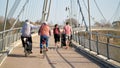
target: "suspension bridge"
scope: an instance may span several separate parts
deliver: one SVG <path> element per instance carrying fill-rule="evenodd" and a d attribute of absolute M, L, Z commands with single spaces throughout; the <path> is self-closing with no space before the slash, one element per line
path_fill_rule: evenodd
<path fill-rule="evenodd" d="M 100 24 L 96 26 L 97 27 L 91 25 L 92 21 L 96 23 L 97 21 L 92 15 L 90 9 L 91 9 L 90 5 L 91 1 L 95 4 L 97 10 L 104 21 L 104 22 L 108 22 L 111 20 L 115 20 L 119 21 L 119 17 L 120 1 L 118 0 L 116 3 L 116 8 L 111 18 L 107 19 L 104 15 L 99 6 L 98 1 L 94 0 L 61 0 L 62 1 L 54 0 L 33 0 L 35 1 L 29 0 L 13 0 L 15 1 L 7 0 L 3 0 L 5 1 L 0 0 L 0 3 L 3 5 L 0 8 L 2 14 L 0 14 L 0 27 L 1 25 L 0 32 L 0 68 L 41 68 L 39 67 L 46 68 L 63 68 L 61 67 L 68 68 L 120 68 L 120 54 L 119 56 L 120 50 L 119 42 L 120 38 L 119 34 L 113 32 L 119 32 L 119 29 L 114 29 L 113 27 L 109 26 L 103 26 L 105 25 L 100 26 Z M 52 18 L 56 23 L 61 23 L 55 20 L 61 20 L 59 21 L 64 22 L 68 21 L 72 27 L 73 30 L 72 35 L 72 45 L 73 46 L 68 49 L 61 48 L 61 47 L 56 49 L 54 45 L 54 39 L 53 35 L 50 36 L 49 41 L 49 49 L 46 53 L 44 59 L 40 53 L 40 46 L 39 48 L 40 42 L 40 38 L 38 34 L 38 29 L 34 30 L 33 29 L 34 34 L 32 34 L 33 46 L 33 54 L 31 54 L 27 57 L 24 56 L 24 50 L 22 46 L 20 38 L 21 36 L 21 26 L 25 19 L 28 19 L 32 20 L 36 19 L 33 24 L 38 25 L 40 25 L 40 22 L 45 20 L 50 22 L 49 24 L 51 27 L 51 32 L 53 29 L 54 24 L 51 21 Z M 87 19 L 85 15 L 86 14 L 83 10 L 87 10 L 87 17 L 88 15 Z M 60 21 L 64 18 L 67 19 L 64 21 Z M 61 29 L 65 25 L 61 24 Z M 86 9 L 83 9 L 83 5 L 84 7 Z M 60 6 L 61 4 L 62 8 Z M 55 6 L 54 7 L 54 8 L 51 7 Z M 32 10 L 29 9 L 33 8 L 32 9 Z M 42 7 L 37 7 L 40 6 Z M 59 11 L 62 10 L 64 11 Z"/>

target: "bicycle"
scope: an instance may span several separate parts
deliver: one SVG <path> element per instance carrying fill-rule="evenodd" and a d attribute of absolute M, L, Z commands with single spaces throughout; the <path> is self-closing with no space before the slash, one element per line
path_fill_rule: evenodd
<path fill-rule="evenodd" d="M 31 54 L 31 51 L 29 49 L 31 44 L 28 40 L 28 38 L 25 38 L 25 44 L 24 49 L 25 57 L 26 57 Z"/>

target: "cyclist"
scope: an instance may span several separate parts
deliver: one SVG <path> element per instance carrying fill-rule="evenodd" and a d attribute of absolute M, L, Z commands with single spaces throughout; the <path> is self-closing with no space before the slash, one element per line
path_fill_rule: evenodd
<path fill-rule="evenodd" d="M 46 42 L 46 51 L 48 51 L 48 43 L 49 37 L 51 34 L 50 28 L 48 24 L 48 22 L 44 21 L 41 26 L 39 30 L 38 35 L 40 35 L 40 53 L 42 53 L 43 43 L 42 45 L 42 40 L 43 38 Z"/>
<path fill-rule="evenodd" d="M 40 28 L 38 27 L 40 26 L 35 26 L 29 23 L 31 22 L 29 20 L 25 20 L 25 21 L 22 27 L 21 34 L 22 32 L 21 39 L 23 47 L 25 47 L 25 42 L 24 38 L 27 38 L 30 43 L 29 46 L 30 47 L 26 50 L 30 53 L 32 53 L 32 39 L 31 35 L 32 31 L 31 33 L 32 29 Z"/>
<path fill-rule="evenodd" d="M 69 26 L 69 22 L 66 22 L 66 25 L 65 25 L 63 30 L 65 34 L 65 38 L 66 46 L 66 50 L 69 46 L 69 45 L 71 38 L 72 29 L 70 25 Z"/>

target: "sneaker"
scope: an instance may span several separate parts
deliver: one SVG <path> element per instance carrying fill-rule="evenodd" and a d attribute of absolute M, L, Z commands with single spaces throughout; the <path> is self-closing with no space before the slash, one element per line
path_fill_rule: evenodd
<path fill-rule="evenodd" d="M 48 51 L 48 48 L 46 48 L 46 51 Z"/>
<path fill-rule="evenodd" d="M 65 49 L 68 49 L 70 47 L 66 46 Z"/>
<path fill-rule="evenodd" d="M 42 50 L 40 50 L 40 54 L 42 54 Z"/>
<path fill-rule="evenodd" d="M 42 52 L 42 48 L 40 48 L 40 55 Z"/>
<path fill-rule="evenodd" d="M 29 54 L 32 54 L 32 51 L 28 51 Z"/>
<path fill-rule="evenodd" d="M 31 54 L 34 52 L 30 51 Z"/>

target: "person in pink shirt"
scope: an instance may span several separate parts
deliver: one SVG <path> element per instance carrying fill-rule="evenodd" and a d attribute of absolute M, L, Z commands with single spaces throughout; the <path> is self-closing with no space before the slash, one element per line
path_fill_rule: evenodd
<path fill-rule="evenodd" d="M 65 34 L 66 46 L 66 50 L 69 46 L 69 44 L 71 37 L 72 29 L 70 25 L 69 26 L 69 22 L 66 22 L 66 25 L 65 25 L 63 30 Z"/>

